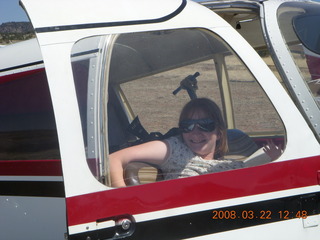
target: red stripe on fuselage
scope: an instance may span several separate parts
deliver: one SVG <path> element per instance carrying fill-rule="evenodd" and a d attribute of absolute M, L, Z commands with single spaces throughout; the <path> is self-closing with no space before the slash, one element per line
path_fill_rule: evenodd
<path fill-rule="evenodd" d="M 68 220 L 69 226 L 91 222 L 101 219 L 105 219 L 124 214 L 130 214 L 132 215 L 168 209 L 210 202 L 272 192 L 297 188 L 318 185 L 318 173 L 320 170 L 320 156 L 290 161 L 279 162 L 256 167 L 235 170 L 180 179 L 111 190 L 67 198 L 67 202 Z"/>
<path fill-rule="evenodd" d="M 1 160 L 0 163 L 0 176 L 62 176 L 62 173 L 61 160 Z"/>

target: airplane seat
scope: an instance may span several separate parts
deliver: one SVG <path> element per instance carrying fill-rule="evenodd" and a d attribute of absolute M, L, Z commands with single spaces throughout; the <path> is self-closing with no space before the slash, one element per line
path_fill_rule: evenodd
<path fill-rule="evenodd" d="M 126 130 L 126 129 L 129 124 L 129 122 L 119 100 L 114 92 L 114 91 L 110 86 L 109 91 L 109 95 L 108 108 L 107 106 L 108 112 L 108 136 L 109 152 L 111 153 L 115 151 L 120 150 L 124 145 L 125 147 L 128 142 L 133 140 L 136 139 L 133 135 Z"/>
<path fill-rule="evenodd" d="M 234 156 L 249 157 L 259 149 L 258 145 L 245 133 L 242 131 L 238 129 L 228 129 L 227 131 L 228 147 L 228 151 L 226 155 L 229 156 Z"/>
<path fill-rule="evenodd" d="M 249 167 L 261 165 L 272 162 L 272 160 L 264 151 L 262 147 L 260 147 L 245 133 L 240 130 L 236 129 L 229 129 L 227 132 L 228 142 L 228 146 L 229 150 L 225 157 L 225 158 L 229 158 L 242 159 L 246 167 Z"/>
<path fill-rule="evenodd" d="M 123 144 L 125 141 L 126 143 L 126 135 L 123 129 L 120 125 L 119 117 L 118 117 L 113 105 L 111 104 L 109 105 L 108 106 L 108 137 L 109 145 L 112 146 L 117 146 Z"/>

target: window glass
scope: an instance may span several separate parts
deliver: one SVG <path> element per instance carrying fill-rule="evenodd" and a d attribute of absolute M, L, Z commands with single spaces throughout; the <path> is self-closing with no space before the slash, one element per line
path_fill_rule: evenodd
<path fill-rule="evenodd" d="M 179 116 L 183 106 L 193 98 L 208 98 L 214 101 L 220 108 L 228 129 L 228 140 L 229 150 L 224 158 L 235 159 L 240 162 L 245 161 L 265 144 L 268 139 L 273 139 L 278 144 L 284 145 L 284 127 L 271 103 L 251 73 L 227 45 L 217 36 L 210 32 L 200 29 L 179 29 L 164 31 L 131 33 L 109 36 L 102 36 L 83 40 L 78 42 L 73 51 L 73 67 L 79 104 L 83 125 L 88 162 L 91 166 L 92 159 L 98 171 L 96 175 L 105 178 L 106 183 L 109 184 L 108 152 L 112 153 L 150 140 L 159 139 L 163 140 L 165 135 L 168 131 L 178 127 Z M 157 172 L 153 164 L 146 165 L 140 163 L 142 169 L 128 166 L 124 176 L 128 180 L 127 171 L 135 182 L 137 178 L 142 183 L 156 181 L 164 178 L 166 173 L 162 169 L 162 175 L 155 176 Z M 178 130 L 178 137 L 182 131 Z"/>
<path fill-rule="evenodd" d="M 197 78 L 197 88 L 196 93 L 197 97 L 212 97 L 221 107 L 221 100 L 214 61 L 212 59 L 197 63 L 196 63 L 160 73 L 125 83 L 120 85 L 134 113 L 134 116 L 139 116 L 140 121 L 148 132 L 160 132 L 164 134 L 172 128 L 177 126 L 180 112 L 185 103 L 191 99 L 186 89 L 181 90 L 174 95 L 173 92 L 180 87 L 180 83 L 189 76 L 193 76 L 196 72 L 200 74 Z"/>
<path fill-rule="evenodd" d="M 226 56 L 226 61 L 228 68 L 229 78 L 229 82 L 233 99 L 233 105 L 235 120 L 235 127 L 250 134 L 254 135 L 258 133 L 265 133 L 270 132 L 274 133 L 278 132 L 282 134 L 284 130 L 282 122 L 278 115 L 276 113 L 274 108 L 265 93 L 251 74 L 241 62 L 233 55 Z"/>
<path fill-rule="evenodd" d="M 285 3 L 281 5 L 278 11 L 278 19 L 281 32 L 292 55 L 296 65 L 299 69 L 302 76 L 305 81 L 318 105 L 320 104 L 319 100 L 320 90 L 319 78 L 320 76 L 319 68 L 320 56 L 320 31 L 316 24 L 315 24 L 320 17 L 319 12 L 320 8 L 319 5 L 311 3 L 302 4 L 297 2 L 296 3 L 290 2 L 292 3 Z"/>
<path fill-rule="evenodd" d="M 13 75 L 6 81 L 0 81 L 0 136 L 1 140 L 0 149 L 0 160 L 22 160 L 45 159 L 60 159 L 59 149 L 56 128 L 51 100 L 46 77 L 44 69 L 40 70 L 36 70 L 23 74 Z"/>

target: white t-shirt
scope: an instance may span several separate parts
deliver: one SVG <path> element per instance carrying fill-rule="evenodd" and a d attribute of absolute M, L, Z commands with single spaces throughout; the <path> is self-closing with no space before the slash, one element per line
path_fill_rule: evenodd
<path fill-rule="evenodd" d="M 181 136 L 175 136 L 169 138 L 165 140 L 169 147 L 169 155 L 167 159 L 160 167 L 163 172 L 164 180 L 174 179 L 179 178 L 201 175 L 203 174 L 220 172 L 235 169 L 243 168 L 244 166 L 243 162 L 234 160 L 205 160 L 199 156 L 195 155 L 188 146 L 184 144 Z"/>

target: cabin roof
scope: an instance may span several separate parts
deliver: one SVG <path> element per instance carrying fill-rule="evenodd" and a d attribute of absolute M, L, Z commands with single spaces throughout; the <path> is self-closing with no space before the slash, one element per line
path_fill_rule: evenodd
<path fill-rule="evenodd" d="M 67 31 L 74 25 L 86 27 L 93 27 L 89 24 L 97 25 L 98 24 L 103 25 L 108 24 L 113 25 L 117 23 L 124 23 L 128 26 L 128 23 L 138 23 L 141 21 L 160 21 L 170 17 L 177 11 L 181 11 L 186 4 L 186 0 L 162 0 L 160 5 L 157 0 L 150 0 L 146 1 L 142 0 L 138 0 L 134 1 L 128 0 L 107 1 L 103 0 L 88 1 L 68 0 L 50 0 L 46 1 L 32 0 L 21 0 L 21 5 L 28 10 L 28 12 L 36 32 L 59 31 L 66 29 Z"/>

